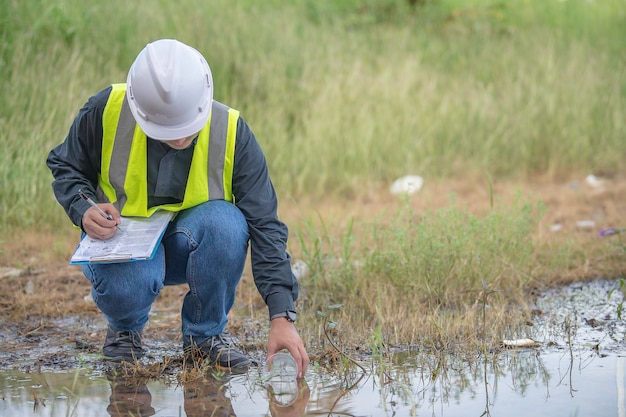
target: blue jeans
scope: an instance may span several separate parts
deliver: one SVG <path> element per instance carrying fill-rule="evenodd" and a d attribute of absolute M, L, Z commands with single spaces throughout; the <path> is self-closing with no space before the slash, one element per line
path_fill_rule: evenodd
<path fill-rule="evenodd" d="M 95 302 L 113 328 L 126 331 L 142 331 L 147 322 L 149 311 L 164 285 L 188 284 L 189 290 L 184 299 L 181 314 L 183 341 L 185 345 L 192 342 L 199 344 L 208 338 L 223 332 L 228 320 L 227 315 L 235 301 L 236 289 L 243 271 L 247 255 L 249 234 L 246 220 L 240 210 L 233 204 L 220 200 L 213 200 L 179 212 L 167 229 L 154 258 L 150 260 L 125 263 L 83 265 L 83 272 L 92 284 L 92 295 Z"/>

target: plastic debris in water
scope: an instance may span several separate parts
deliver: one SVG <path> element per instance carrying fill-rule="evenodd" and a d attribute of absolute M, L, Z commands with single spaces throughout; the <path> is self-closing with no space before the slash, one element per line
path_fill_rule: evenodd
<path fill-rule="evenodd" d="M 540 343 L 532 339 L 526 338 L 521 339 L 507 340 L 502 340 L 501 346 L 505 348 L 535 348 L 540 346 Z"/>
<path fill-rule="evenodd" d="M 390 192 L 393 194 L 412 194 L 418 191 L 422 188 L 423 182 L 423 178 L 419 176 L 411 175 L 403 177 L 396 179 L 391 187 Z"/>

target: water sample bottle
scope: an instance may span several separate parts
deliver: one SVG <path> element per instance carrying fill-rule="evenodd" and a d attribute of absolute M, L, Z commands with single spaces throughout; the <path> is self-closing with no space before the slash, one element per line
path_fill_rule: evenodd
<path fill-rule="evenodd" d="M 286 352 L 278 352 L 267 359 L 263 375 L 263 380 L 272 398 L 271 399 L 279 405 L 286 406 L 290 404 L 296 399 L 298 394 L 297 375 L 297 366 L 292 356 Z"/>

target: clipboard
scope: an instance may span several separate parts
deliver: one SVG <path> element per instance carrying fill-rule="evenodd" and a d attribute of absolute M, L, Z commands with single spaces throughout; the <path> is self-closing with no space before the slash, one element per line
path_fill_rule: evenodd
<path fill-rule="evenodd" d="M 175 212 L 163 211 L 157 211 L 149 217 L 122 217 L 120 227 L 112 238 L 105 240 L 100 240 L 84 235 L 69 262 L 70 264 L 75 265 L 102 263 L 116 263 L 137 261 L 153 259 L 169 223 L 175 217 Z"/>

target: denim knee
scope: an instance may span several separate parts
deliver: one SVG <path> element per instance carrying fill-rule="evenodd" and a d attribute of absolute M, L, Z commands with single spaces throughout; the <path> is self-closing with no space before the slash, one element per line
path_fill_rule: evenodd
<path fill-rule="evenodd" d="M 183 233 L 189 241 L 190 250 L 195 250 L 203 242 L 208 242 L 212 249 L 212 253 L 216 253 L 220 256 L 233 257 L 235 261 L 240 255 L 239 251 L 233 251 L 233 248 L 238 249 L 245 248 L 246 250 L 249 237 L 247 222 L 243 214 L 234 204 L 221 200 L 212 200 L 195 207 L 185 210 L 179 214 L 175 221 L 176 225 L 170 232 Z"/>
<path fill-rule="evenodd" d="M 150 308 L 163 286 L 163 276 L 148 268 L 137 267 L 139 263 L 129 266 L 132 264 L 86 265 L 83 268 L 84 275 L 92 282 L 92 293 L 95 303 L 102 312 L 112 318 L 124 318 L 132 316 L 137 312 Z"/>

